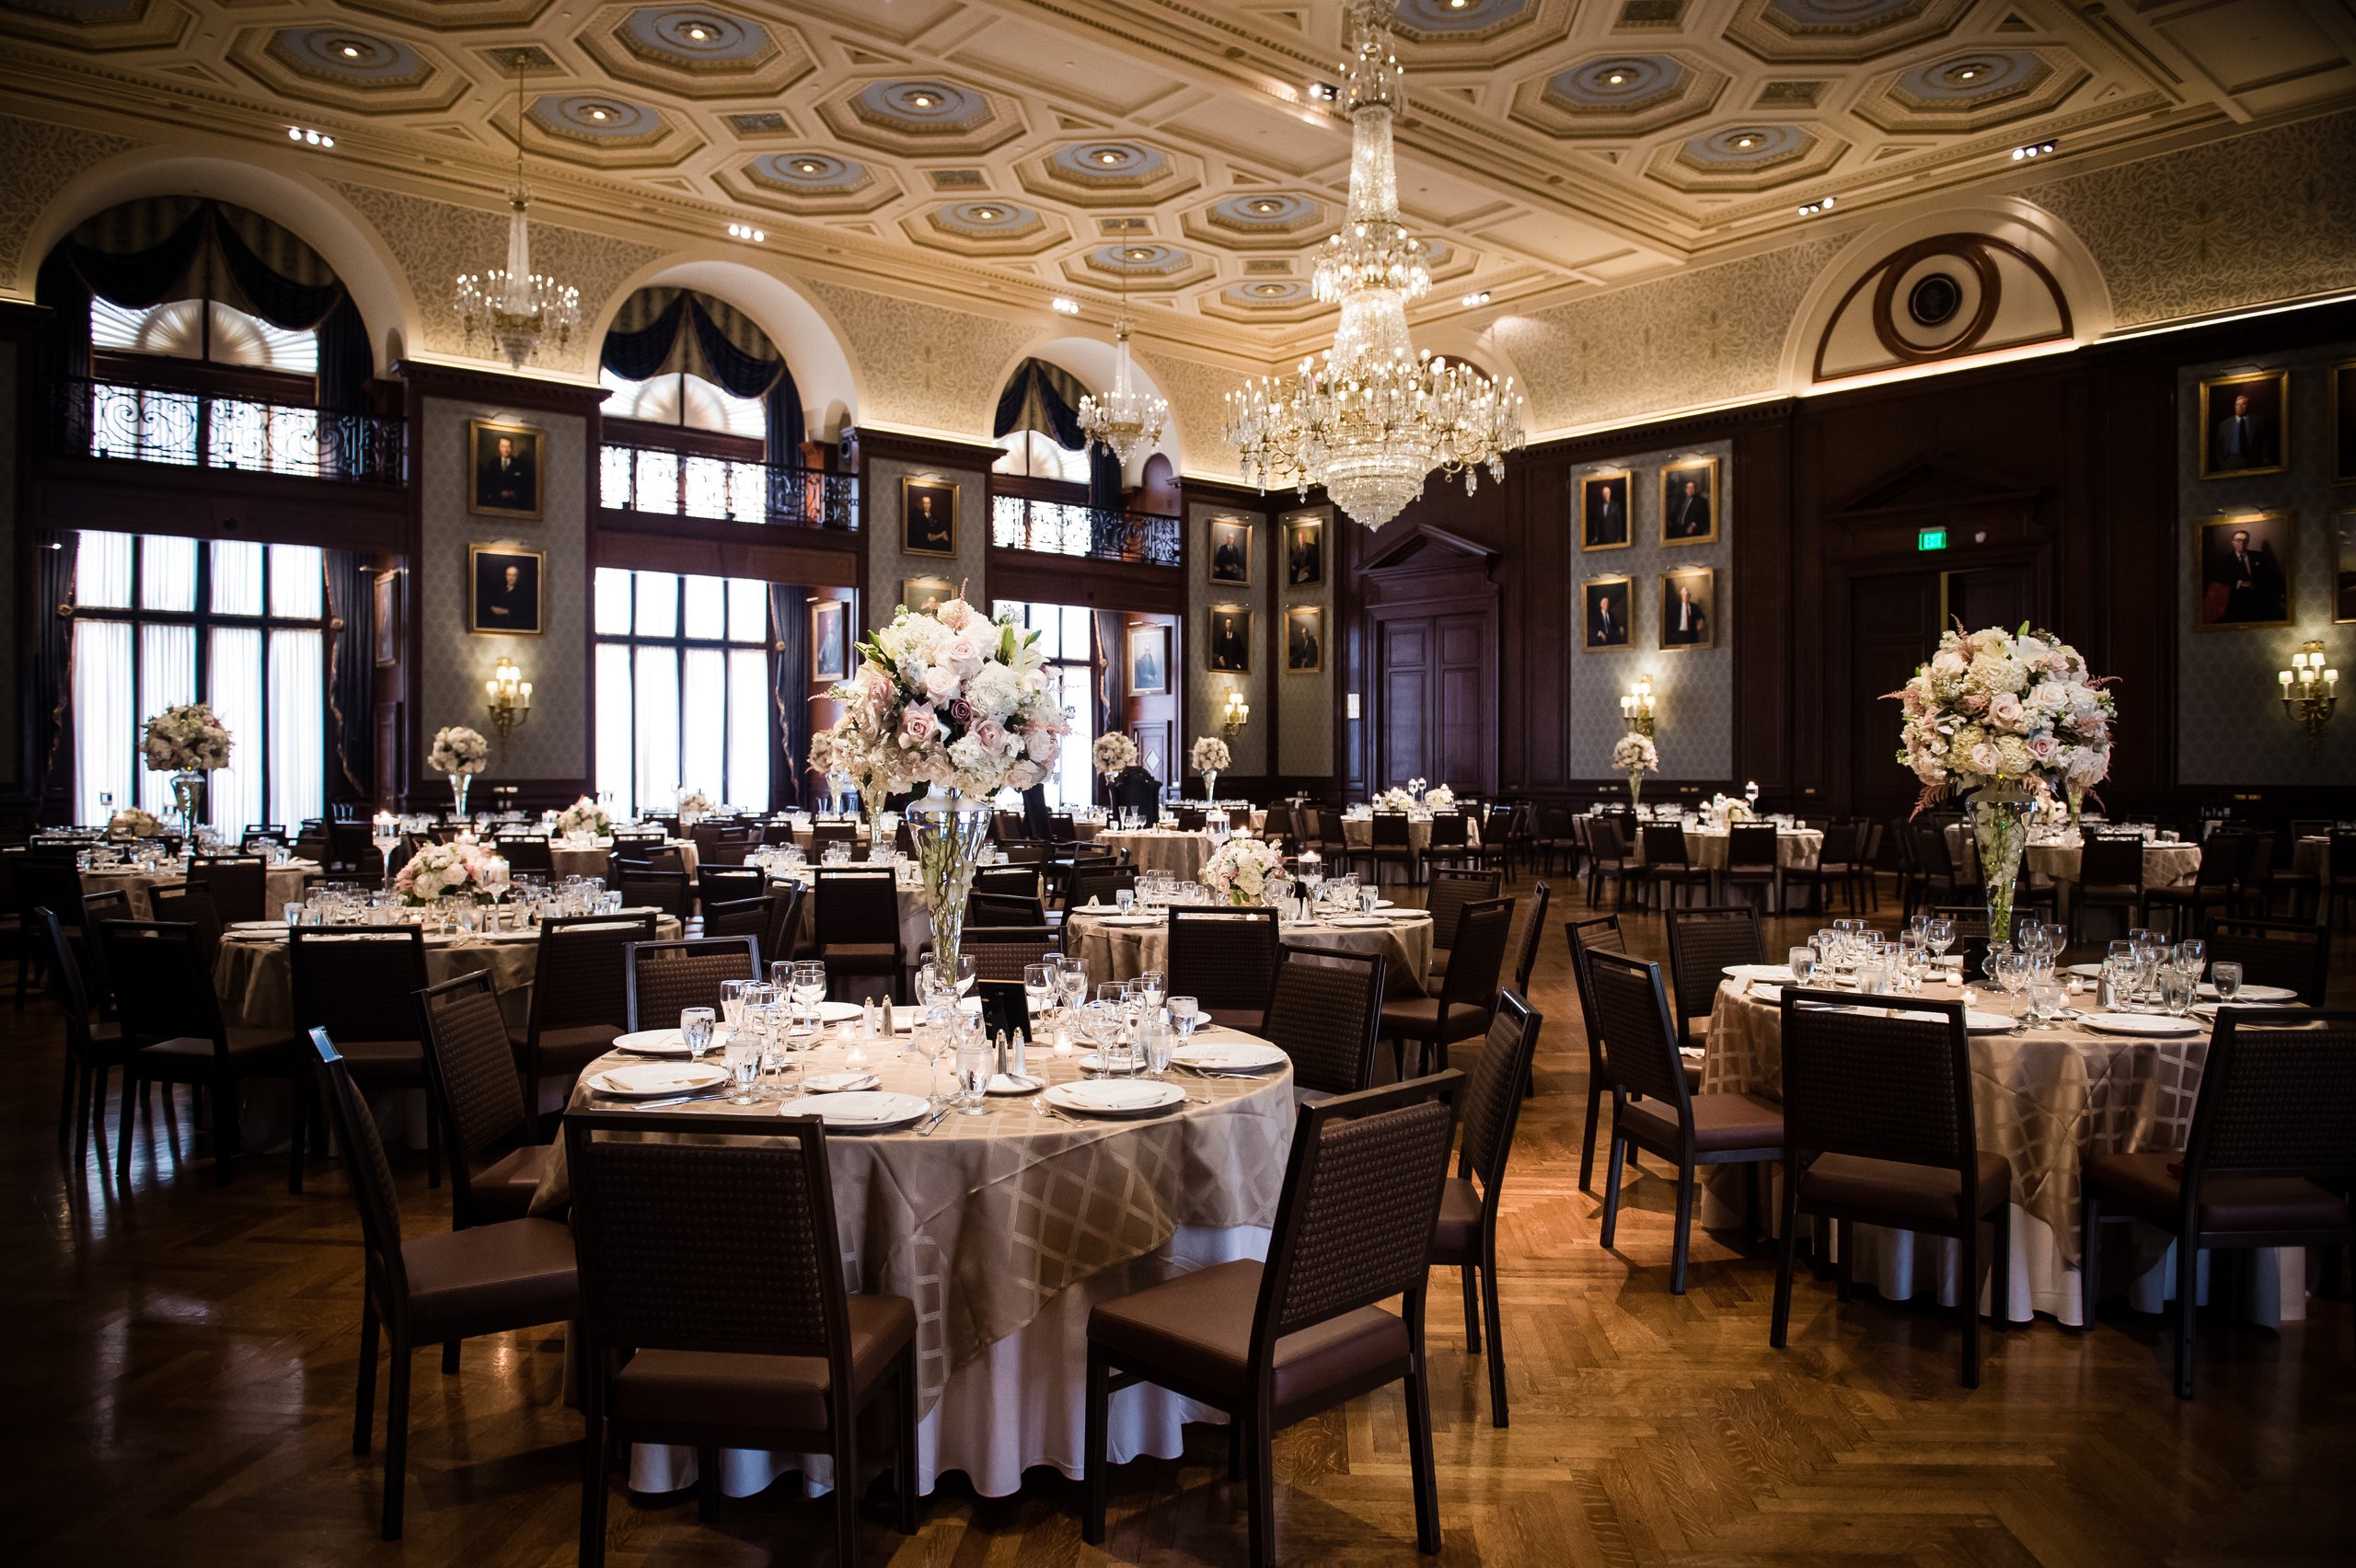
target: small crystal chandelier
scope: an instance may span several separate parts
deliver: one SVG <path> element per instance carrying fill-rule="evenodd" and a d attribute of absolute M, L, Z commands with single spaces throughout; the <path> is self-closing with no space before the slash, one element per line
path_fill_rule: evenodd
<path fill-rule="evenodd" d="M 1341 511 L 1377 529 L 1418 496 L 1430 471 L 1464 475 L 1468 494 L 1476 489 L 1481 468 L 1501 479 L 1504 453 L 1525 445 L 1520 402 L 1509 378 L 1501 386 L 1473 369 L 1414 350 L 1405 317 L 1405 303 L 1428 292 L 1431 279 L 1424 247 L 1403 227 L 1398 206 L 1392 124 L 1403 105 L 1403 73 L 1385 40 L 1397 0 L 1347 0 L 1354 55 L 1345 64 L 1345 110 L 1354 127 L 1347 213 L 1343 230 L 1330 237 L 1315 263 L 1315 296 L 1342 307 L 1334 346 L 1321 357 L 1305 358 L 1288 380 L 1265 377 L 1227 395 L 1223 437 L 1239 446 L 1243 478 L 1262 489 L 1291 482 L 1305 500 L 1310 487 L 1322 484 Z"/>
<path fill-rule="evenodd" d="M 579 321 L 579 291 L 531 270 L 526 211 L 532 196 L 524 180 L 524 74 L 527 56 L 520 50 L 514 54 L 516 70 L 516 178 L 509 192 L 511 211 L 506 267 L 457 276 L 453 305 L 469 343 L 480 333 L 494 340 L 512 369 L 521 369 L 545 336 L 552 335 L 559 349 L 564 347 Z"/>
<path fill-rule="evenodd" d="M 1112 391 L 1101 400 L 1092 394 L 1083 395 L 1077 412 L 1083 433 L 1091 443 L 1103 443 L 1125 466 L 1137 449 L 1157 444 L 1163 433 L 1168 409 L 1166 399 L 1138 391 L 1133 385 L 1129 340 L 1132 327 L 1126 315 L 1126 292 L 1123 288 L 1123 314 L 1115 320 L 1115 373 Z"/>

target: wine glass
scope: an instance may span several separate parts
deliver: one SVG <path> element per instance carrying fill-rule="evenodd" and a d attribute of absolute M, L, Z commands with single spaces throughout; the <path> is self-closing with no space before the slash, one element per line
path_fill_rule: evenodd
<path fill-rule="evenodd" d="M 951 1023 L 937 1008 L 928 1008 L 912 1029 L 912 1043 L 928 1065 L 927 1095 L 929 1103 L 937 1106 L 941 1102 L 937 1088 L 939 1061 L 950 1043 L 952 1032 Z"/>
<path fill-rule="evenodd" d="M 1166 976 L 1163 971 L 1149 969 L 1140 971 L 1135 984 L 1149 1010 L 1159 1009 L 1162 1005 L 1166 993 Z"/>
<path fill-rule="evenodd" d="M 1044 963 L 1025 965 L 1023 982 L 1026 1003 L 1034 1020 L 1034 1028 L 1046 1012 L 1058 988 L 1049 966 Z"/>
<path fill-rule="evenodd" d="M 819 1006 L 826 997 L 828 984 L 824 963 L 820 961 L 800 961 L 793 965 L 791 981 L 792 997 L 814 1028 L 817 1022 Z"/>
<path fill-rule="evenodd" d="M 1068 1009 L 1077 1009 L 1088 996 L 1089 983 L 1084 962 L 1067 956 L 1060 975 Z"/>
<path fill-rule="evenodd" d="M 1924 928 L 1925 940 L 1933 953 L 1940 960 L 1944 959 L 1956 939 L 1956 923 L 1952 917 L 1934 917 L 1928 920 Z"/>
<path fill-rule="evenodd" d="M 743 979 L 727 979 L 721 984 L 721 1017 L 732 1032 L 739 1025 L 744 1009 L 745 989 L 757 982 Z"/>

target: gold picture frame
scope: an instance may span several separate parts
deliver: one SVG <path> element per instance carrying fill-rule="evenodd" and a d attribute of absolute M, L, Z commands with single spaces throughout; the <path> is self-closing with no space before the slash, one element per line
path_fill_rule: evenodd
<path fill-rule="evenodd" d="M 901 580 L 899 605 L 913 614 L 930 614 L 941 604 L 956 595 L 956 585 L 944 577 L 914 577 Z"/>
<path fill-rule="evenodd" d="M 2275 370 L 2242 373 L 2201 380 L 2199 386 L 2200 478 L 2240 478 L 2283 472 L 2288 467 L 2290 454 L 2289 371 Z M 2246 462 L 2225 449 L 2233 441 L 2225 426 L 2237 419 L 2247 421 Z M 2237 409 L 2237 399 L 2247 398 L 2246 406 Z"/>
<path fill-rule="evenodd" d="M 1317 511 L 1288 514 L 1279 520 L 1285 551 L 1285 579 L 1288 588 L 1301 588 L 1320 585 L 1325 581 L 1325 513 Z"/>
<path fill-rule="evenodd" d="M 1665 548 L 1711 544 L 1719 540 L 1723 506 L 1720 458 L 1713 456 L 1665 464 L 1659 475 L 1659 543 Z M 1694 484 L 1696 493 L 1690 502 L 1682 492 L 1687 482 Z"/>
<path fill-rule="evenodd" d="M 1208 581 L 1218 586 L 1248 587 L 1252 582 L 1253 525 L 1236 517 L 1213 518 L 1208 525 Z"/>
<path fill-rule="evenodd" d="M 1286 632 L 1285 671 L 1289 674 L 1316 674 L 1323 671 L 1322 606 L 1318 605 L 1293 605 L 1285 610 Z"/>
<path fill-rule="evenodd" d="M 1632 472 L 1626 469 L 1611 469 L 1587 473 L 1578 481 L 1579 548 L 1583 552 L 1632 548 L 1634 541 Z M 1616 518 L 1611 511 L 1611 498 L 1615 491 L 1619 500 Z"/>
<path fill-rule="evenodd" d="M 2194 527 L 2192 571 L 2196 592 L 2194 630 L 2205 632 L 2275 628 L 2294 625 L 2296 520 L 2287 509 L 2230 513 L 2200 520 Z M 2237 546 L 2236 534 L 2248 534 L 2247 544 Z"/>
<path fill-rule="evenodd" d="M 2356 360 L 2331 365 L 2331 413 L 2334 457 L 2331 477 L 2333 484 L 2356 484 Z"/>
<path fill-rule="evenodd" d="M 1252 671 L 1253 634 L 1253 610 L 1242 605 L 1220 605 L 1209 606 L 1207 613 L 1206 661 L 1209 672 L 1247 674 Z"/>
<path fill-rule="evenodd" d="M 1634 647 L 1633 627 L 1633 579 L 1626 575 L 1591 577 L 1583 581 L 1581 595 L 1580 646 L 1583 652 L 1599 653 L 1627 651 Z M 1616 601 L 1619 624 L 1605 636 L 1598 614 L 1600 604 Z"/>
<path fill-rule="evenodd" d="M 543 488 L 547 467 L 546 431 L 540 427 L 494 421 L 469 421 L 466 480 L 469 513 L 539 522 L 544 515 Z M 499 445 L 503 438 L 511 449 L 502 455 Z"/>
<path fill-rule="evenodd" d="M 468 543 L 468 631 L 471 636 L 544 636 L 548 552 L 505 544 Z"/>
<path fill-rule="evenodd" d="M 907 555 L 953 559 L 957 556 L 956 540 L 960 486 L 954 481 L 909 475 L 900 480 L 902 552 Z"/>
<path fill-rule="evenodd" d="M 847 604 L 844 600 L 814 600 L 810 605 L 810 664 L 812 680 L 840 681 L 848 678 L 849 667 L 849 651 L 845 636 Z"/>
<path fill-rule="evenodd" d="M 1715 585 L 1715 569 L 1709 566 L 1671 570 L 1661 573 L 1656 645 L 1661 652 L 1714 649 L 1716 632 Z M 1680 589 L 1685 590 L 1695 608 L 1692 625 L 1681 624 L 1688 618 L 1680 613 Z"/>

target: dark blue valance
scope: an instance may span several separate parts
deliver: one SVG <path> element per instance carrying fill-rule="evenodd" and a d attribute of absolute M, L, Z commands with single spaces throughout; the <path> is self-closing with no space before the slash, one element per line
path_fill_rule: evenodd
<path fill-rule="evenodd" d="M 993 425 L 993 438 L 1001 438 L 1019 429 L 1038 429 L 1064 449 L 1077 451 L 1087 445 L 1074 401 L 1058 384 L 1070 378 L 1035 359 L 1027 359 L 1013 372 L 999 400 Z"/>
<path fill-rule="evenodd" d="M 696 294 L 683 290 L 641 328 L 608 330 L 601 351 L 602 366 L 629 381 L 646 381 L 673 368 L 683 335 L 691 342 L 709 378 L 733 397 L 765 398 L 768 460 L 773 464 L 799 465 L 805 423 L 798 389 L 782 355 L 772 358 L 753 353 L 733 340 Z"/>

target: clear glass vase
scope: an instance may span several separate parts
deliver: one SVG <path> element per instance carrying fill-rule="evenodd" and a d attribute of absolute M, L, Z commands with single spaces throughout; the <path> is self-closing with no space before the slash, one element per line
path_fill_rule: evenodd
<path fill-rule="evenodd" d="M 453 812 L 454 819 L 464 822 L 468 815 L 468 801 L 472 775 L 465 772 L 452 772 L 448 777 L 452 790 L 454 805 Z"/>
<path fill-rule="evenodd" d="M 2026 792 L 1999 786 L 1976 793 L 1969 807 L 1978 861 L 1984 883 L 1990 953 L 1994 953 L 2010 944 L 2018 877 L 2027 846 L 2032 801 Z"/>
<path fill-rule="evenodd" d="M 1210 769 L 1204 772 L 1205 800 L 1207 804 L 1217 801 L 1217 790 L 1218 770 Z"/>
<path fill-rule="evenodd" d="M 1631 771 L 1628 775 L 1632 806 L 1641 803 L 1640 799 L 1642 775 L 1640 771 Z"/>
<path fill-rule="evenodd" d="M 202 770 L 183 769 L 170 773 L 169 779 L 175 810 L 180 818 L 182 836 L 185 844 L 193 849 L 198 824 L 206 813 L 209 775 Z"/>
<path fill-rule="evenodd" d="M 956 974 L 968 896 L 980 854 L 987 840 L 991 818 L 988 803 L 953 790 L 945 795 L 930 794 L 910 804 L 905 813 L 919 865 L 935 958 L 948 974 Z"/>

